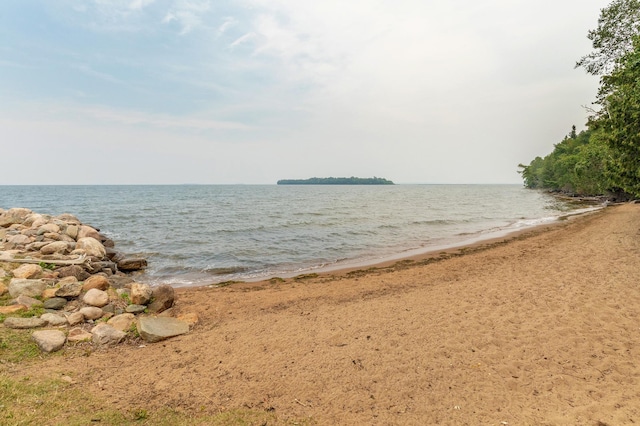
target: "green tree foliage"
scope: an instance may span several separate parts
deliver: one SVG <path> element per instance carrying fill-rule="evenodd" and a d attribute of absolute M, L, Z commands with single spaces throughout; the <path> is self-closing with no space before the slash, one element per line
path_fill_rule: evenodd
<path fill-rule="evenodd" d="M 582 67 L 591 75 L 602 75 L 607 74 L 613 70 L 618 60 L 627 52 L 633 49 L 632 37 L 640 32 L 640 0 L 614 0 L 609 6 L 601 10 L 597 28 L 589 31 L 587 37 L 591 40 L 594 51 L 584 56 L 576 63 L 576 67 Z"/>
<path fill-rule="evenodd" d="M 609 75 L 603 77 L 599 93 L 599 103 L 602 108 L 599 112 L 590 122 L 590 127 L 600 131 L 605 142 L 610 148 L 612 156 L 611 167 L 612 173 L 611 177 L 613 184 L 634 197 L 640 197 L 640 37 L 636 36 L 633 43 L 634 49 L 620 58 L 613 72 Z"/>
<path fill-rule="evenodd" d="M 537 157 L 528 165 L 519 165 L 525 186 L 529 188 L 541 188 L 573 194 L 588 195 L 602 195 L 606 193 L 609 187 L 608 164 L 610 157 L 608 148 L 601 138 L 588 129 L 576 134 L 575 125 L 570 134 L 554 147 L 554 151 L 543 158 Z"/>

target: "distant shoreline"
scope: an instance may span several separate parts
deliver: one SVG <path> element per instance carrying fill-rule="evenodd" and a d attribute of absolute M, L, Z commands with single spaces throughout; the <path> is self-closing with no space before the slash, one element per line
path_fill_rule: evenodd
<path fill-rule="evenodd" d="M 375 177 L 371 178 L 343 177 L 334 178 L 336 177 L 320 178 L 315 177 L 307 179 L 285 179 L 277 181 L 277 185 L 395 185 L 392 181 L 382 178 Z"/>

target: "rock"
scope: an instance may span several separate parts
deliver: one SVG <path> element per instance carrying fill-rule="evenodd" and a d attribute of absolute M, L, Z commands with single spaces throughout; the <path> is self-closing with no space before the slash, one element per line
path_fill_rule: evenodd
<path fill-rule="evenodd" d="M 79 310 L 79 314 L 80 312 L 86 320 L 94 320 L 98 319 L 102 317 L 104 313 L 100 308 L 92 306 L 87 306 L 89 307 L 84 307 Z"/>
<path fill-rule="evenodd" d="M 87 291 L 91 289 L 106 290 L 109 288 L 109 281 L 106 277 L 99 275 L 93 275 L 87 279 L 86 279 L 82 287 L 83 291 Z"/>
<path fill-rule="evenodd" d="M 95 229 L 92 227 L 85 225 L 80 225 L 78 230 L 77 239 L 78 240 L 82 239 L 83 238 L 92 238 L 100 242 L 101 238 L 99 231 Z"/>
<path fill-rule="evenodd" d="M 13 270 L 12 273 L 15 278 L 24 279 L 31 279 L 36 277 L 42 272 L 42 268 L 38 265 L 34 264 L 24 264 L 19 267 Z"/>
<path fill-rule="evenodd" d="M 67 338 L 67 341 L 71 342 L 75 342 L 88 341 L 92 339 L 92 334 L 86 331 L 81 328 L 74 328 L 69 331 Z"/>
<path fill-rule="evenodd" d="M 83 302 L 89 305 L 97 307 L 102 307 L 108 304 L 109 300 L 108 294 L 104 291 L 92 288 L 83 296 Z"/>
<path fill-rule="evenodd" d="M 32 239 L 26 235 L 18 234 L 19 235 L 14 235 L 7 238 L 7 242 L 12 244 L 15 246 L 23 246 L 28 244 L 32 242 Z"/>
<path fill-rule="evenodd" d="M 24 311 L 28 310 L 27 306 L 20 304 L 13 304 L 15 305 L 1 306 L 0 307 L 0 314 L 10 314 Z"/>
<path fill-rule="evenodd" d="M 125 314 L 117 315 L 108 320 L 107 323 L 116 329 L 125 332 L 130 329 L 130 328 L 135 321 L 135 315 L 128 313 L 123 313 Z"/>
<path fill-rule="evenodd" d="M 116 289 L 122 289 L 129 285 L 130 288 L 130 284 L 134 282 L 134 280 L 128 276 L 124 276 L 116 275 L 117 276 L 112 276 L 108 278 L 109 282 L 111 286 L 112 287 Z"/>
<path fill-rule="evenodd" d="M 172 286 L 166 285 L 160 285 L 152 289 L 152 302 L 148 305 L 148 309 L 150 313 L 159 313 L 168 309 L 172 307 L 174 303 L 175 297 L 175 292 Z"/>
<path fill-rule="evenodd" d="M 74 276 L 64 276 L 66 277 L 62 277 L 58 282 L 58 286 L 62 286 L 66 284 L 74 283 L 78 282 L 78 279 Z"/>
<path fill-rule="evenodd" d="M 185 322 L 175 318 L 161 317 L 142 317 L 138 319 L 137 328 L 139 334 L 144 340 L 150 343 L 157 342 L 172 337 L 188 333 L 189 331 L 189 325 Z"/>
<path fill-rule="evenodd" d="M 151 287 L 147 284 L 139 283 L 135 282 L 131 284 L 131 291 L 130 296 L 132 304 L 144 305 L 148 304 L 153 294 Z"/>
<path fill-rule="evenodd" d="M 61 254 L 65 254 L 69 252 L 69 243 L 62 241 L 57 241 L 48 244 L 44 246 L 39 251 L 44 255 Z"/>
<path fill-rule="evenodd" d="M 28 308 L 43 306 L 43 302 L 37 299 L 25 295 L 21 295 L 16 298 L 15 299 L 15 303 L 24 305 Z"/>
<path fill-rule="evenodd" d="M 71 214 L 67 213 L 64 213 L 55 217 L 57 219 L 68 224 L 74 224 L 78 225 L 81 223 L 77 217 Z"/>
<path fill-rule="evenodd" d="M 48 223 L 43 225 L 38 228 L 37 233 L 38 235 L 42 235 L 48 233 L 53 233 L 58 234 L 60 231 L 60 227 L 54 223 Z"/>
<path fill-rule="evenodd" d="M 137 314 L 142 313 L 148 308 L 144 305 L 131 304 L 126 307 L 125 311 L 128 313 Z"/>
<path fill-rule="evenodd" d="M 101 259 L 106 256 L 106 251 L 104 246 L 97 239 L 90 237 L 84 237 L 77 240 L 76 248 L 74 251 L 80 250 L 85 253 L 89 256 L 95 257 Z"/>
<path fill-rule="evenodd" d="M 75 225 L 70 225 L 66 227 L 65 234 L 75 240 L 76 240 L 78 235 L 79 227 Z"/>
<path fill-rule="evenodd" d="M 43 291 L 42 296 L 43 299 L 49 299 L 54 298 L 57 296 L 55 294 L 59 288 L 55 287 L 57 288 L 47 288 Z"/>
<path fill-rule="evenodd" d="M 124 332 L 116 329 L 110 325 L 105 323 L 101 323 L 94 327 L 91 331 L 92 335 L 93 335 L 92 340 L 95 344 L 102 345 L 111 345 L 120 343 L 126 336 Z"/>
<path fill-rule="evenodd" d="M 27 318 L 13 317 L 9 317 L 5 319 L 4 324 L 5 327 L 15 329 L 28 329 L 42 327 L 47 323 L 40 318 L 34 317 Z"/>
<path fill-rule="evenodd" d="M 72 312 L 74 313 L 67 314 L 66 319 L 67 317 L 68 324 L 72 326 L 83 323 L 85 320 L 85 318 L 82 312 Z"/>
<path fill-rule="evenodd" d="M 125 257 L 125 258 L 118 260 L 117 265 L 120 270 L 125 271 L 132 271 L 139 270 L 143 269 L 147 267 L 147 263 L 146 259 L 140 258 L 129 257 Z"/>
<path fill-rule="evenodd" d="M 64 308 L 65 307 L 67 303 L 67 299 L 62 297 L 53 297 L 55 298 L 48 299 L 44 301 L 44 309 L 60 310 Z"/>
<path fill-rule="evenodd" d="M 27 279 L 13 278 L 10 282 L 8 289 L 11 296 L 15 298 L 20 295 L 24 295 L 32 297 L 41 296 L 43 292 L 46 288 L 46 284 L 43 280 L 35 279 Z"/>
<path fill-rule="evenodd" d="M 32 336 L 33 339 L 41 350 L 45 352 L 54 352 L 59 350 L 63 347 L 66 340 L 66 336 L 62 331 L 56 330 L 42 330 L 40 331 L 35 331 Z"/>
<path fill-rule="evenodd" d="M 8 288 L 3 284 L 5 283 L 0 282 L 0 296 L 2 296 L 8 292 Z"/>
<path fill-rule="evenodd" d="M 58 297 L 69 299 L 78 297 L 82 291 L 82 283 L 77 281 L 67 282 L 63 283 L 60 288 L 55 291 L 55 296 Z"/>
<path fill-rule="evenodd" d="M 89 278 L 90 274 L 85 271 L 81 266 L 76 265 L 72 265 L 56 269 L 60 277 L 64 277 L 73 276 L 79 281 L 83 281 L 88 278 Z"/>
<path fill-rule="evenodd" d="M 50 326 L 62 326 L 67 324 L 68 322 L 66 318 L 60 315 L 52 313 L 46 313 L 40 316 L 40 318 L 44 320 Z"/>

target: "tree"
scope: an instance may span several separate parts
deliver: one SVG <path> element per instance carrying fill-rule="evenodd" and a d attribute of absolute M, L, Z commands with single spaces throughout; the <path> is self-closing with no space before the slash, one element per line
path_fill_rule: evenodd
<path fill-rule="evenodd" d="M 609 6 L 601 10 L 597 28 L 589 31 L 587 36 L 592 42 L 594 52 L 584 56 L 576 63 L 576 67 L 582 67 L 591 75 L 604 75 L 610 73 L 614 68 L 617 60 L 627 52 L 633 49 L 633 37 L 640 32 L 640 0 L 614 0 Z"/>
<path fill-rule="evenodd" d="M 612 180 L 615 185 L 635 197 L 640 197 L 640 37 L 636 36 L 633 40 L 633 50 L 625 54 L 619 59 L 613 72 L 609 75 L 602 77 L 598 103 L 603 108 L 589 123 L 590 128 L 600 131 L 604 140 L 611 150 L 611 170 Z"/>

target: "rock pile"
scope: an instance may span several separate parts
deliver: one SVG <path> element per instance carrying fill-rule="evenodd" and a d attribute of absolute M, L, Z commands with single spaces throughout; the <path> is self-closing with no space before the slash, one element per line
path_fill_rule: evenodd
<path fill-rule="evenodd" d="M 81 223 L 74 215 L 66 214 L 54 217 L 36 213 L 24 208 L 14 208 L 7 210 L 0 209 L 0 302 L 0 315 L 6 316 L 4 327 L 20 329 L 46 329 L 34 331 L 33 338 L 42 351 L 49 352 L 59 350 L 68 342 L 91 341 L 98 346 L 121 343 L 129 333 L 138 335 L 149 343 L 186 333 L 198 318 L 188 314 L 186 321 L 170 317 L 175 298 L 174 288 L 164 285 L 155 287 L 136 282 L 125 273 L 146 267 L 146 260 L 138 257 L 130 257 L 114 251 L 114 242 L 92 227 Z M 44 312 L 38 317 L 12 316 L 26 312 Z"/>

